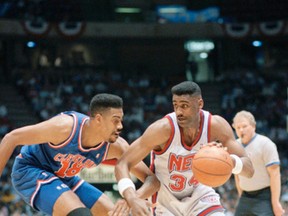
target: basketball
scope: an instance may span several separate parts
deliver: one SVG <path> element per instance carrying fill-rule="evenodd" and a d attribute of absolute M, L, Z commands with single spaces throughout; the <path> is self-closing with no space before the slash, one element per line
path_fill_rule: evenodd
<path fill-rule="evenodd" d="M 193 159 L 192 166 L 192 170 L 196 179 L 201 183 L 208 186 L 213 187 L 217 187 L 223 185 L 230 177 L 232 173 L 233 166 L 233 162 L 228 152 L 222 148 L 214 146 L 204 146 L 196 153 Z"/>

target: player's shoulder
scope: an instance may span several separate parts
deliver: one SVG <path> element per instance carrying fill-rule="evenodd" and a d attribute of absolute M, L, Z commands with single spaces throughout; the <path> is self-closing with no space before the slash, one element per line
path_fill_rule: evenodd
<path fill-rule="evenodd" d="M 70 132 L 70 131 L 74 125 L 75 127 L 75 122 L 77 121 L 75 116 L 73 116 L 65 114 L 59 114 L 41 123 L 49 126 L 53 126 L 54 129 L 60 131 L 58 132 L 62 131 L 63 133 L 64 129 Z"/>
<path fill-rule="evenodd" d="M 63 112 L 62 112 L 55 116 L 70 116 L 74 118 L 81 119 L 86 118 L 89 116 L 87 115 L 86 114 L 75 111 L 65 111 Z"/>
<path fill-rule="evenodd" d="M 226 119 L 223 117 L 219 115 L 215 114 L 210 114 L 210 121 L 213 126 L 213 124 L 217 125 L 226 124 L 228 123 Z"/>
<path fill-rule="evenodd" d="M 171 119 L 167 116 L 166 116 L 162 118 L 157 120 L 150 125 L 149 128 L 160 130 L 166 130 L 164 129 L 168 130 L 171 129 Z"/>
<path fill-rule="evenodd" d="M 49 120 L 53 121 L 57 121 L 57 122 L 65 124 L 70 123 L 74 121 L 75 116 L 67 114 L 68 113 L 61 113 L 59 114 L 54 116 L 49 119 Z"/>
<path fill-rule="evenodd" d="M 231 126 L 226 119 L 219 115 L 211 115 L 210 121 L 210 132 L 211 137 L 230 137 L 231 139 L 232 135 L 234 137 L 232 128 Z"/>

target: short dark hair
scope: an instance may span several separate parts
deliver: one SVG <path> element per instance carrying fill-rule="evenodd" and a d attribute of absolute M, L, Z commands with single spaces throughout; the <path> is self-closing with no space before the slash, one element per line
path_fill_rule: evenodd
<path fill-rule="evenodd" d="M 103 111 L 110 108 L 123 108 L 123 102 L 122 98 L 116 95 L 112 94 L 105 93 L 102 93 L 95 95 L 92 99 L 90 103 L 90 110 L 89 108 L 90 114 L 91 116 L 95 116 L 95 113 Z"/>
<path fill-rule="evenodd" d="M 198 84 L 194 82 L 190 81 L 184 81 L 176 85 L 171 88 L 171 93 L 174 95 L 182 95 L 186 94 L 198 96 L 201 96 L 201 90 Z"/>

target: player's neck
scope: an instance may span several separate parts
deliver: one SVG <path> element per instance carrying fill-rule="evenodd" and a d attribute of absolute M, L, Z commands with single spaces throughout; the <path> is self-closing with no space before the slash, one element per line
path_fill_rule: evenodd
<path fill-rule="evenodd" d="M 104 140 L 98 139 L 92 139 L 84 136 L 84 138 L 82 135 L 81 141 L 82 147 L 87 149 L 91 148 L 95 148 L 96 147 L 102 143 L 103 143 Z"/>
<path fill-rule="evenodd" d="M 87 148 L 91 148 L 95 147 L 99 145 L 104 141 L 102 137 L 97 133 L 94 132 L 96 131 L 100 131 L 92 127 L 91 126 L 89 121 L 87 121 L 83 127 L 81 137 L 81 141 L 82 147 Z"/>
<path fill-rule="evenodd" d="M 182 130 L 184 140 L 186 144 L 186 145 L 191 146 L 194 142 L 198 136 L 200 130 L 198 129 L 200 128 L 186 128 Z"/>
<path fill-rule="evenodd" d="M 200 132 L 201 118 L 199 118 L 198 121 L 193 122 L 190 126 L 186 128 L 182 128 L 183 138 L 184 136 L 185 143 L 189 146 L 193 145 L 194 141 L 196 140 L 199 135 Z"/>

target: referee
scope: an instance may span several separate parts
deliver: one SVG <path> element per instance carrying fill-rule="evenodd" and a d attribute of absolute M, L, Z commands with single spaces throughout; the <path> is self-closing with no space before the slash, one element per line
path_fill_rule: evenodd
<path fill-rule="evenodd" d="M 280 162 L 276 144 L 266 136 L 256 133 L 256 122 L 254 116 L 249 111 L 240 111 L 235 116 L 233 120 L 233 126 L 238 137 L 237 141 L 239 141 L 244 147 L 253 164 L 255 172 L 252 178 L 248 178 L 239 175 L 235 175 L 236 186 L 240 198 L 236 209 L 235 216 L 281 216 L 284 214 L 284 210 L 280 202 L 281 185 Z"/>

